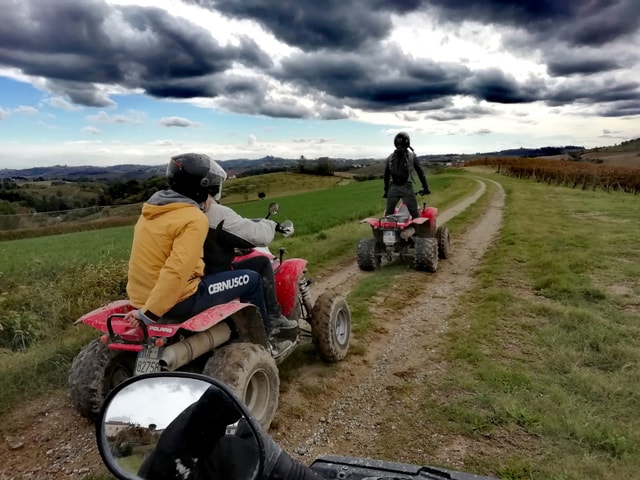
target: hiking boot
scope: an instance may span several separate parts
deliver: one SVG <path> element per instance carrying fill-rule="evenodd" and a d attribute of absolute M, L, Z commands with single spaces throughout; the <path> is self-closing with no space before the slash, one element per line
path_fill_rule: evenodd
<path fill-rule="evenodd" d="M 270 336 L 276 335 L 282 330 L 286 330 L 293 329 L 298 327 L 298 322 L 295 320 L 290 320 L 281 314 L 277 316 L 273 316 L 269 318 L 270 331 L 269 332 Z"/>
<path fill-rule="evenodd" d="M 290 340 L 270 339 L 269 344 L 272 356 L 278 356 L 292 346 L 293 342 Z"/>

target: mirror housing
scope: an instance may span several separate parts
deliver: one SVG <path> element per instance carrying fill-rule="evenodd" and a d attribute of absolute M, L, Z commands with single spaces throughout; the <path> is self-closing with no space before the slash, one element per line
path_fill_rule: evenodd
<path fill-rule="evenodd" d="M 96 428 L 96 436 L 99 452 L 107 468 L 116 478 L 124 480 L 158 480 L 202 478 L 236 478 L 240 480 L 259 480 L 271 471 L 283 450 L 262 429 L 246 408 L 224 384 L 207 376 L 183 372 L 163 372 L 129 378 L 111 391 L 105 400 Z"/>
<path fill-rule="evenodd" d="M 275 202 L 271 202 L 268 207 L 268 213 L 266 218 L 269 218 L 269 216 L 277 214 L 279 209 L 279 204 Z"/>

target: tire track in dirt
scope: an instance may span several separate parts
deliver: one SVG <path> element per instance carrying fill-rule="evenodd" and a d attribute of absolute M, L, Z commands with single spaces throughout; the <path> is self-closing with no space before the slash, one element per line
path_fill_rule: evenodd
<path fill-rule="evenodd" d="M 389 312 L 380 307 L 372 310 L 378 313 L 374 327 L 384 332 L 367 345 L 365 358 L 349 355 L 337 368 L 335 374 L 328 380 L 312 370 L 308 375 L 303 369 L 288 390 L 281 395 L 280 414 L 276 416 L 276 429 L 270 433 L 285 449 L 304 463 L 308 463 L 320 455 L 332 454 L 377 457 L 375 446 L 380 429 L 380 421 L 393 406 L 387 393 L 410 382 L 428 383 L 428 378 L 447 366 L 441 362 L 439 349 L 447 329 L 447 318 L 456 306 L 457 300 L 472 284 L 473 274 L 501 228 L 504 194 L 502 187 L 496 183 L 499 188 L 492 195 L 489 207 L 466 233 L 459 238 L 452 238 L 453 254 L 449 259 L 440 262 L 438 271 L 425 281 L 424 272 L 408 272 L 403 275 L 403 281 L 420 282 L 425 285 L 415 298 L 418 302 L 398 312 Z M 462 469 L 463 452 L 459 444 L 444 445 L 435 457 L 429 454 L 428 461 Z M 482 187 L 475 195 L 439 216 L 445 223 L 473 203 L 484 193 L 486 185 L 481 182 Z M 338 285 L 340 291 L 347 291 L 356 272 L 349 266 L 344 274 L 345 282 Z M 305 391 L 305 384 L 327 392 L 310 399 L 299 391 Z M 296 409 L 292 412 L 288 405 L 306 405 L 304 415 Z"/>

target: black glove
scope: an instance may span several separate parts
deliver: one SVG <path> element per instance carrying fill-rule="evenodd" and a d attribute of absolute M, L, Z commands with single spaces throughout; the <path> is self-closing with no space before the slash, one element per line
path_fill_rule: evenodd
<path fill-rule="evenodd" d="M 428 195 L 432 193 L 428 187 L 425 187 L 417 193 L 422 196 L 424 195 Z"/>
<path fill-rule="evenodd" d="M 293 232 L 293 228 L 291 227 L 283 227 L 280 223 L 276 222 L 276 224 L 275 231 L 281 234 L 285 237 L 286 237 L 290 236 Z"/>

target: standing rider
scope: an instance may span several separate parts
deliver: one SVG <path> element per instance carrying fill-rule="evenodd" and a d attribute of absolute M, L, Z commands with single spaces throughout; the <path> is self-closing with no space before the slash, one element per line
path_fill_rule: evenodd
<path fill-rule="evenodd" d="M 221 166 L 212 160 L 211 169 L 218 178 L 209 188 L 210 206 L 206 212 L 210 228 L 204 246 L 205 273 L 209 274 L 231 270 L 246 269 L 254 270 L 260 274 L 268 316 L 265 322 L 271 336 L 278 334 L 282 330 L 294 329 L 298 327 L 297 321 L 288 319 L 282 315 L 281 309 L 276 296 L 273 268 L 270 258 L 260 255 L 234 262 L 235 249 L 246 249 L 256 247 L 266 247 L 274 238 L 276 230 L 287 237 L 291 232 L 280 224 L 268 219 L 250 219 L 242 217 L 230 208 L 219 203 L 221 197 L 222 185 L 227 178 L 227 174 Z"/>
<path fill-rule="evenodd" d="M 418 193 L 421 195 L 427 195 L 431 193 L 423 170 L 410 144 L 410 136 L 405 132 L 399 132 L 394 139 L 395 151 L 387 158 L 385 167 L 384 178 L 384 191 L 383 198 L 387 199 L 385 215 L 392 215 L 395 211 L 397 203 L 401 198 L 407 207 L 412 218 L 418 218 L 420 215 L 416 198 L 413 188 L 412 174 L 415 169 L 423 188 Z"/>
<path fill-rule="evenodd" d="M 235 299 L 257 305 L 264 320 L 268 317 L 259 274 L 252 270 L 235 270 L 204 275 L 203 246 L 209 230 L 209 223 L 204 212 L 208 205 L 208 192 L 212 185 L 220 181 L 215 164 L 205 155 L 187 153 L 172 157 L 167 167 L 166 175 L 170 189 L 155 192 L 143 206 L 141 215 L 135 225 L 128 272 L 127 292 L 132 305 L 136 308 L 124 316 L 133 328 L 141 322 L 151 324 L 158 321 L 162 316 L 184 320 L 215 305 L 226 303 Z"/>

